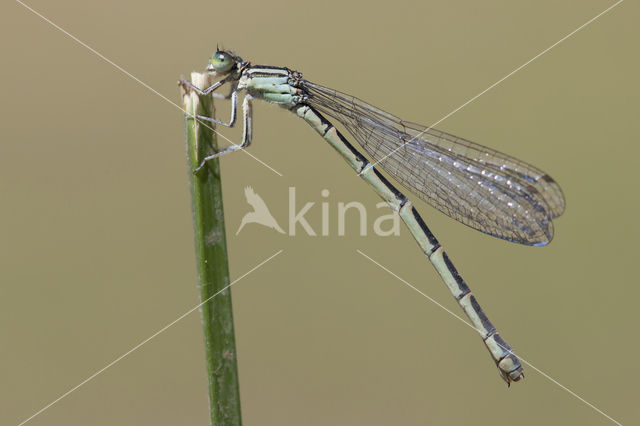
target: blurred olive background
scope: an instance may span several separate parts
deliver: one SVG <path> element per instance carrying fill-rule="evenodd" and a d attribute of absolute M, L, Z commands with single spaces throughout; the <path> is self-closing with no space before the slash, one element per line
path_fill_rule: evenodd
<path fill-rule="evenodd" d="M 611 422 L 526 365 L 526 380 L 507 389 L 476 333 L 356 252 L 358 248 L 456 313 L 462 313 L 404 227 L 398 237 L 376 237 L 371 231 L 379 199 L 303 121 L 277 107 L 257 102 L 254 111 L 254 142 L 250 152 L 283 175 L 279 176 L 244 153 L 222 158 L 231 274 L 237 278 L 282 248 L 283 253 L 233 286 L 243 416 L 245 425 L 541 425 L 605 425 Z M 19 423 L 198 303 L 182 114 L 177 108 L 11 0 L 2 5 L 2 142 L 0 146 L 0 425 Z M 441 123 L 439 128 L 499 149 L 544 169 L 563 186 L 568 211 L 556 221 L 555 241 L 545 248 L 526 247 L 491 238 L 453 221 L 423 203 L 416 203 L 507 342 L 526 360 L 624 424 L 638 423 L 638 278 L 638 99 L 638 6 L 627 1 Z M 412 122 L 433 123 L 612 4 L 605 1 L 561 2 L 459 1 L 409 2 L 284 1 L 98 2 L 30 0 L 28 4 L 172 101 L 180 103 L 176 79 L 204 66 L 219 42 L 254 63 L 286 66 L 302 71 L 307 79 L 351 93 Z M 207 425 L 208 413 L 200 318 L 196 311 L 32 420 L 32 425 Z M 244 187 L 252 186 L 286 230 L 289 186 L 296 189 L 296 209 L 315 201 L 306 219 L 320 234 L 322 201 L 330 204 L 330 236 L 310 237 L 298 226 L 295 238 L 254 224 L 235 234 L 243 215 L 251 210 L 244 199 Z M 357 200 L 367 206 L 369 236 L 361 237 L 353 213 L 344 238 L 337 235 L 337 203 Z M 241 127 L 220 132 L 237 143 Z M 218 101 L 218 116 L 227 118 L 229 105 Z"/>

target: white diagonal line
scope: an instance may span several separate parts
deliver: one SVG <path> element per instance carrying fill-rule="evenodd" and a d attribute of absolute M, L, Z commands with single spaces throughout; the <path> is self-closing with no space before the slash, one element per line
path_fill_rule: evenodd
<path fill-rule="evenodd" d="M 418 138 L 436 126 L 492 89 L 546 53 L 578 32 L 620 4 L 625 0 L 618 0 L 618 1 L 586 22 L 575 29 L 571 32 L 524 63 L 464 103 L 450 112 L 440 119 L 432 124 L 427 128 L 416 135 L 406 142 L 403 143 L 389 153 L 378 160 L 373 162 L 369 167 L 372 167 L 382 162 L 397 151 Z"/>
<path fill-rule="evenodd" d="M 139 343 L 132 348 L 92 374 L 84 380 L 64 393 L 32 415 L 26 419 L 20 422 L 18 426 L 22 426 L 31 420 L 93 379 L 132 353 L 151 340 L 159 335 L 178 322 L 198 309 L 203 305 L 224 291 L 283 252 L 281 249 L 254 267 L 208 298 L 192 308 Z"/>
<path fill-rule="evenodd" d="M 477 332 L 479 331 L 464 319 L 447 308 L 428 295 L 411 284 L 387 268 L 358 249 L 356 251 L 361 255 L 388 273 L 444 310 L 448 313 L 462 322 Z M 560 383 L 522 357 L 518 354 L 518 358 L 523 362 L 549 380 L 600 414 L 616 424 L 622 426 L 622 424 L 601 410 L 597 407 L 580 396 L 570 389 Z M 509 352 L 516 354 L 511 349 Z"/>
<path fill-rule="evenodd" d="M 84 47 L 115 68 L 164 100 L 177 108 L 184 113 L 185 112 L 183 108 L 131 73 L 90 46 L 49 19 L 31 7 L 20 0 L 14 0 L 28 10 L 48 23 L 58 30 L 66 35 L 79 44 Z M 241 150 L 267 168 L 282 177 L 282 174 L 255 156 L 245 149 L 241 149 Z M 218 135 L 230 143 L 235 146 L 240 146 L 232 141 L 228 138 L 200 120 L 198 120 L 203 126 L 207 127 L 213 131 Z"/>

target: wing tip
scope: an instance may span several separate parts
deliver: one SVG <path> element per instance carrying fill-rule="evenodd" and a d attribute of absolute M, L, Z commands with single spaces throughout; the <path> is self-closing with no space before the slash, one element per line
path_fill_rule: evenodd
<path fill-rule="evenodd" d="M 545 201 L 549 209 L 551 218 L 556 218 L 560 216 L 564 213 L 566 206 L 566 200 L 563 192 L 559 184 L 549 175 L 545 174 L 539 179 L 550 185 L 553 189 L 548 199 L 545 195 Z"/>
<path fill-rule="evenodd" d="M 515 238 L 494 233 L 486 232 L 489 235 L 514 243 L 516 243 L 528 246 L 540 247 L 548 245 L 552 240 L 554 236 L 554 228 L 550 218 L 545 229 L 543 226 L 536 230 L 529 230 L 523 237 Z"/>

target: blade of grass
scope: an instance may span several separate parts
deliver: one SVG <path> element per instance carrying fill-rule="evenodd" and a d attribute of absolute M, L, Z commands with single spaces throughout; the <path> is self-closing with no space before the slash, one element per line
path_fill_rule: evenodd
<path fill-rule="evenodd" d="M 215 297 L 211 297 L 229 284 L 229 275 L 219 159 L 211 160 L 196 176 L 193 171 L 204 157 L 218 151 L 216 135 L 212 128 L 212 123 L 198 121 L 187 116 L 185 120 L 188 164 L 190 180 L 200 295 L 200 301 L 211 299 L 201 307 L 203 327 L 206 364 L 208 379 L 211 425 L 216 426 L 241 426 L 241 416 L 237 365 L 231 296 L 230 289 L 225 290 Z M 181 92 L 185 110 L 189 113 L 210 117 L 214 117 L 215 110 L 211 96 L 201 96 L 181 84 Z M 211 85 L 209 74 L 191 73 L 191 81 L 195 86 L 204 89 Z"/>

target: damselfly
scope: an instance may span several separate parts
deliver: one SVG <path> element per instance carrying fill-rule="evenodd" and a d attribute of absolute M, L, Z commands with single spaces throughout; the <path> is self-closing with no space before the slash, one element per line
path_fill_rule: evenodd
<path fill-rule="evenodd" d="M 552 219 L 561 215 L 566 207 L 561 188 L 551 177 L 535 167 L 500 152 L 438 130 L 402 120 L 354 97 L 319 85 L 303 79 L 301 73 L 282 67 L 253 65 L 227 50 L 217 50 L 205 69 L 219 80 L 203 91 L 187 82 L 182 82 L 203 95 L 208 95 L 225 84 L 229 85 L 232 106 L 230 120 L 226 122 L 202 116 L 196 118 L 230 127 L 234 126 L 239 92 L 245 93 L 242 105 L 244 126 L 242 145 L 233 145 L 205 158 L 195 172 L 203 168 L 210 159 L 250 146 L 252 138 L 252 99 L 260 99 L 283 106 L 309 123 L 389 205 L 402 219 L 484 341 L 504 380 L 509 384 L 524 377 L 522 365 L 510 346 L 501 338 L 436 238 L 408 199 L 373 167 L 377 164 L 417 196 L 445 214 L 471 227 L 498 238 L 527 245 L 546 245 L 553 237 Z M 372 159 L 373 164 L 350 143 L 326 117 L 331 117 L 347 129 Z"/>

